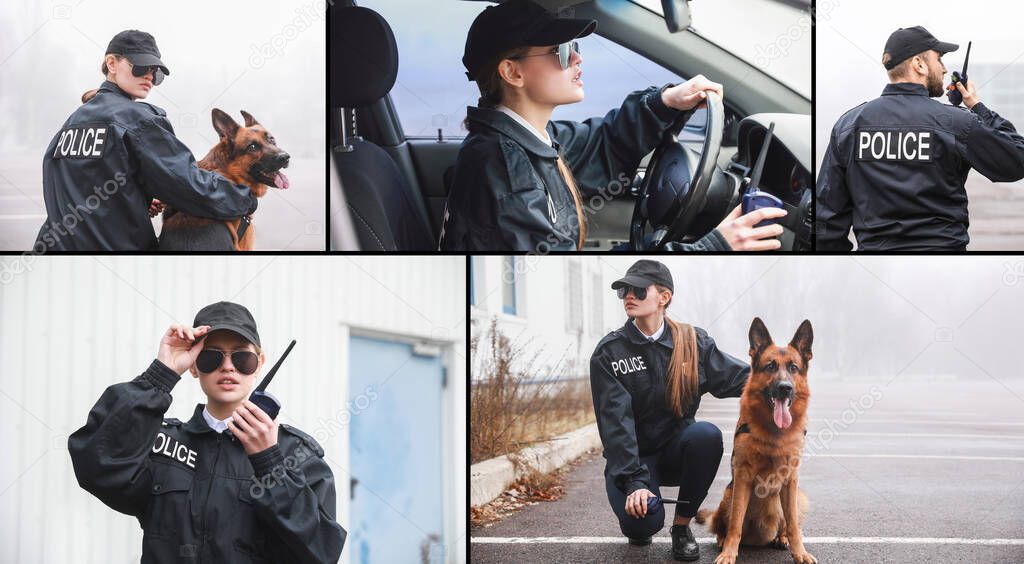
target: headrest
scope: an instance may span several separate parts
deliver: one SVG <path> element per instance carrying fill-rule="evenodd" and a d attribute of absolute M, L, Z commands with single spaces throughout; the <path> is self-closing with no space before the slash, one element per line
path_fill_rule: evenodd
<path fill-rule="evenodd" d="M 352 6 L 344 7 L 333 6 L 329 21 L 331 67 L 330 72 L 330 107 L 335 108 L 343 107 L 348 108 L 367 106 L 384 97 L 392 88 L 396 80 L 398 65 L 398 51 L 392 30 L 383 17 L 368 8 Z"/>

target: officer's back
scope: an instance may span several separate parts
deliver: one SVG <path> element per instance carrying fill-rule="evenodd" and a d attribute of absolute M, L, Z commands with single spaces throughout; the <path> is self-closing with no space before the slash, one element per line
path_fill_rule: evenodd
<path fill-rule="evenodd" d="M 136 30 L 126 30 L 116 35 L 108 45 L 102 69 L 106 78 L 93 97 L 76 109 L 54 136 L 43 157 L 43 191 L 48 216 L 38 235 L 33 251 L 40 254 L 51 251 L 144 250 L 155 248 L 157 240 L 149 214 L 150 203 L 155 199 L 195 216 L 225 220 L 249 214 L 256 208 L 256 199 L 245 186 L 235 186 L 217 173 L 199 169 L 192 153 L 174 134 L 173 128 L 162 109 L 134 99 L 143 98 L 169 74 L 152 35 Z"/>
<path fill-rule="evenodd" d="M 818 250 L 848 250 L 852 246 L 846 238 L 852 225 L 860 250 L 964 250 L 968 242 L 968 201 L 964 184 L 972 166 L 993 181 L 1011 181 L 1024 177 L 1024 140 L 1008 122 L 979 102 L 972 82 L 963 89 L 969 110 L 944 104 L 932 99 L 943 94 L 942 77 L 946 70 L 940 58 L 943 53 L 956 50 L 957 45 L 940 42 L 920 27 L 895 31 L 887 44 L 883 62 L 893 82 L 885 87 L 880 97 L 850 110 L 839 119 L 833 130 L 817 184 Z"/>

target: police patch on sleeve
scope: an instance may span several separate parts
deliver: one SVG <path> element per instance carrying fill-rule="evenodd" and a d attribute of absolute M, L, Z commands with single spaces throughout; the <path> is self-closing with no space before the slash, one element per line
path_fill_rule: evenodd
<path fill-rule="evenodd" d="M 107 135 L 108 127 L 104 125 L 69 126 L 58 134 L 57 145 L 51 158 L 58 159 L 62 158 L 81 159 L 97 159 L 102 158 L 107 146 Z"/>
<path fill-rule="evenodd" d="M 873 129 L 857 129 L 855 140 L 855 160 L 860 161 L 879 161 L 917 163 L 931 162 L 933 153 L 933 133 L 930 129 L 918 128 L 897 128 Z"/>

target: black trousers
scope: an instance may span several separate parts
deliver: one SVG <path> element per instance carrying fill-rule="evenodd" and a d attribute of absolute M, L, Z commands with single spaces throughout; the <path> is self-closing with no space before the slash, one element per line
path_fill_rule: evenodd
<path fill-rule="evenodd" d="M 684 429 L 671 441 L 657 453 L 640 458 L 641 463 L 646 465 L 652 476 L 651 492 L 661 497 L 660 486 L 680 486 L 678 498 L 689 502 L 676 504 L 675 514 L 684 517 L 694 517 L 705 498 L 717 472 L 723 453 L 722 433 L 717 426 L 708 422 L 695 422 Z M 641 519 L 628 515 L 625 510 L 626 495 L 616 487 L 612 479 L 606 475 L 606 490 L 609 502 L 619 522 L 622 533 L 629 538 L 644 538 L 652 536 L 665 526 L 665 504 L 660 505 L 655 511 L 648 511 L 645 517 Z"/>

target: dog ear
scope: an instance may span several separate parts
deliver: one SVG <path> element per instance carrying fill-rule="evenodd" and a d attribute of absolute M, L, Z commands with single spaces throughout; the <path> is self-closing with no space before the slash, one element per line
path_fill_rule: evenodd
<path fill-rule="evenodd" d="M 813 339 L 813 333 L 811 323 L 805 319 L 799 326 L 790 343 L 790 345 L 801 354 L 805 362 L 810 360 L 812 356 L 811 348 Z"/>
<path fill-rule="evenodd" d="M 238 130 L 239 126 L 228 114 L 217 108 L 212 109 L 212 121 L 214 129 L 217 131 L 221 138 L 226 138 L 229 144 L 233 147 L 233 140 Z"/>
<path fill-rule="evenodd" d="M 749 332 L 749 336 L 750 348 L 749 353 L 752 359 L 758 353 L 766 347 L 774 343 L 764 323 L 759 317 L 755 317 L 751 325 Z"/>
<path fill-rule="evenodd" d="M 251 127 L 254 125 L 258 124 L 258 123 L 253 116 L 244 110 L 240 110 L 244 120 L 245 127 Z"/>

